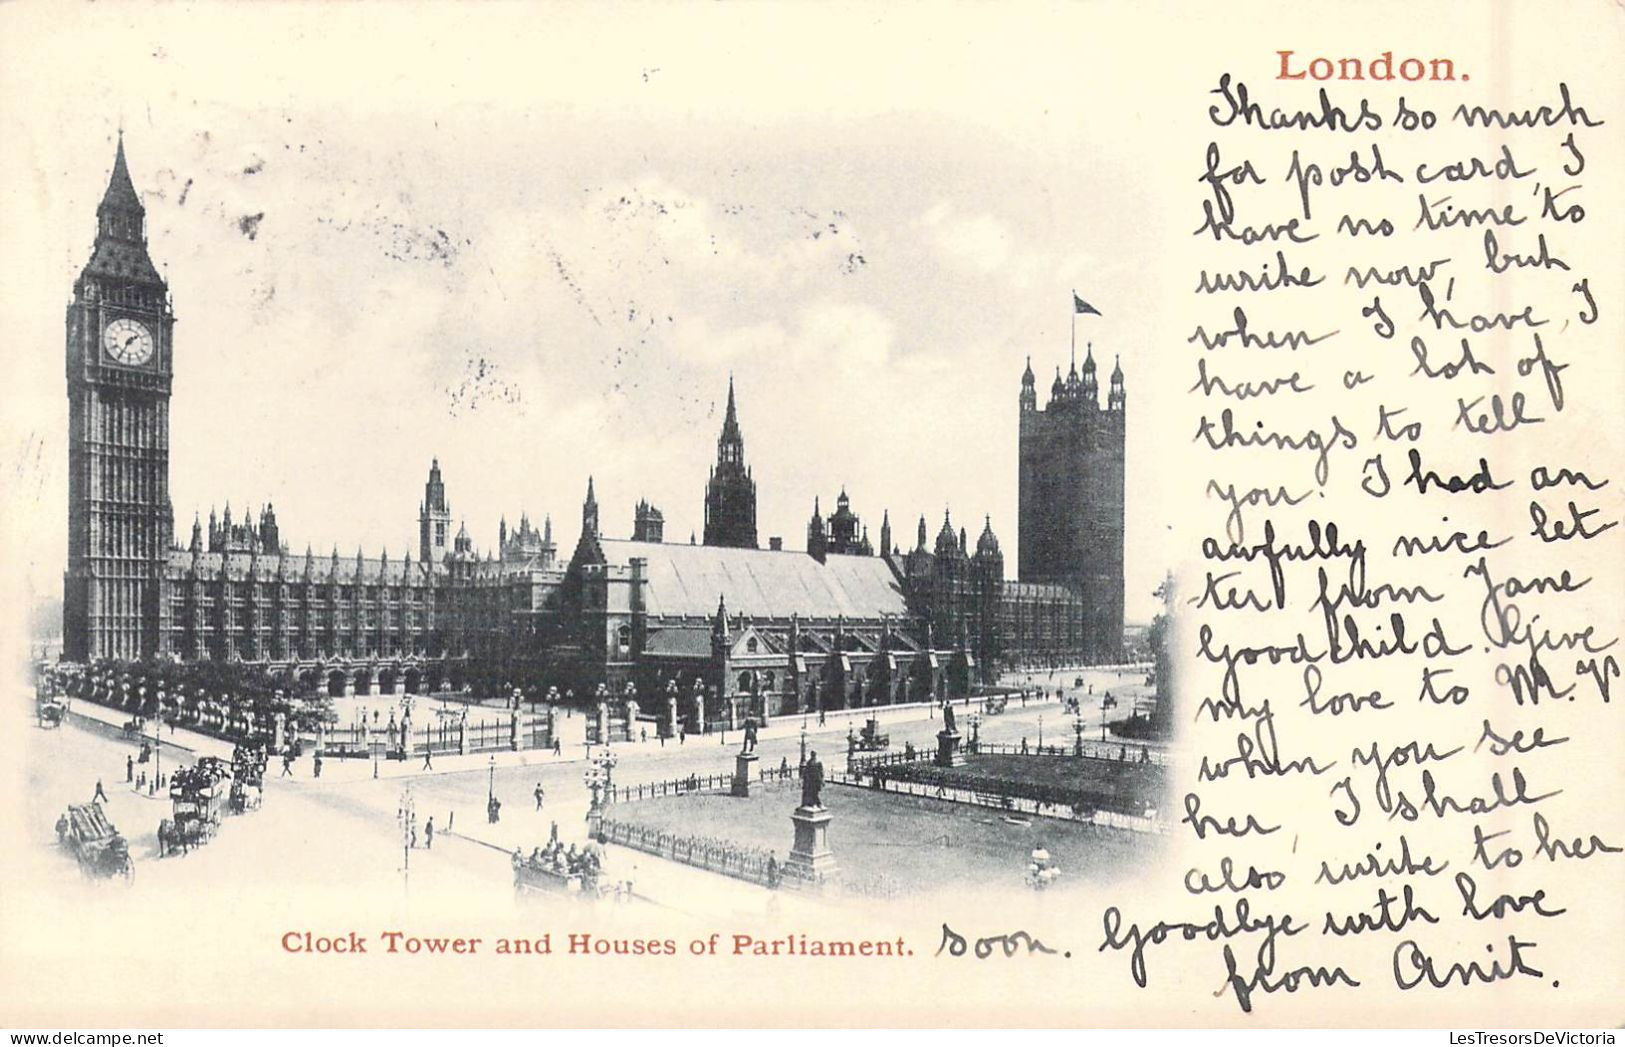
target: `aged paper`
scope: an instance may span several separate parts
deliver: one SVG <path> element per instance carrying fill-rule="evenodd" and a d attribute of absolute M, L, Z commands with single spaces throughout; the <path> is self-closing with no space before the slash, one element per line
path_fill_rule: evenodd
<path fill-rule="evenodd" d="M 1618 1024 L 1622 960 L 1620 346 L 1625 21 L 1618 3 L 902 5 L 13 5 L 0 12 L 0 256 L 4 261 L 3 758 L 0 1020 L 11 1026 L 1398 1026 L 1604 1028 Z"/>

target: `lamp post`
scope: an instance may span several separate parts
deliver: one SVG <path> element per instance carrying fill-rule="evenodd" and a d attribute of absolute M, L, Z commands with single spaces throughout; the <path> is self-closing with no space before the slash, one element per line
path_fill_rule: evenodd
<path fill-rule="evenodd" d="M 1038 739 L 1038 749 L 1042 752 L 1043 746 L 1043 715 L 1039 714 L 1037 723 Z"/>
<path fill-rule="evenodd" d="M 402 833 L 403 855 L 403 887 L 409 886 L 410 853 L 415 835 L 415 804 L 410 781 L 402 792 L 398 818 Z"/>
<path fill-rule="evenodd" d="M 800 746 L 800 753 L 798 767 L 805 768 L 807 757 L 807 725 L 805 719 L 800 730 L 799 742 Z"/>
<path fill-rule="evenodd" d="M 495 761 L 494 752 L 489 756 L 488 763 L 488 806 L 494 798 L 494 779 Z"/>
<path fill-rule="evenodd" d="M 154 742 L 153 746 L 154 758 L 154 771 L 151 785 L 149 789 L 149 795 L 156 794 L 158 779 L 161 775 L 161 748 L 162 702 L 160 697 L 158 705 L 158 714 L 154 720 Z"/>

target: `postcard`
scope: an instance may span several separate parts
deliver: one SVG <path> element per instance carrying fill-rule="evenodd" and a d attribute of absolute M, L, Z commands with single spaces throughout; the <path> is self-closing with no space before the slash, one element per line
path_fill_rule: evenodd
<path fill-rule="evenodd" d="M 0 11 L 2 404 L 0 1022 L 15 1028 L 1062 1027 L 1600 1029 L 1618 1026 L 1625 943 L 1621 608 L 1625 257 L 1625 15 L 1617 3 L 1092 2 L 1065 4 L 14 4 Z"/>

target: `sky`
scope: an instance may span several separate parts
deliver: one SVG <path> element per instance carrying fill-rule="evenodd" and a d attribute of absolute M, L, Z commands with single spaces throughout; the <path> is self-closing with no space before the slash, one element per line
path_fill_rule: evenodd
<path fill-rule="evenodd" d="M 233 20 L 229 47 L 205 24 L 221 12 L 170 8 L 75 11 L 43 24 L 4 76 L 32 102 L 8 111 L 15 147 L 3 163 L 8 272 L 17 274 L 1 305 L 15 356 L 4 435 L 27 506 L 12 508 L 30 535 L 28 577 L 37 592 L 57 593 L 65 546 L 66 395 L 61 372 L 62 309 L 93 242 L 94 217 L 122 127 L 131 174 L 147 208 L 150 255 L 168 278 L 178 318 L 169 475 L 179 541 L 197 513 L 271 503 L 292 549 L 415 553 L 417 509 L 431 458 L 439 457 L 453 510 L 482 550 L 494 546 L 499 518 L 552 516 L 562 550 L 573 548 L 587 476 L 593 476 L 608 535 L 629 534 L 634 503 L 646 497 L 664 512 L 668 540 L 703 531 L 703 492 L 731 376 L 759 501 L 759 534 L 802 549 L 815 496 L 828 513 L 843 485 L 876 541 L 883 512 L 906 548 L 923 514 L 934 534 L 946 510 L 975 536 L 989 517 L 1014 575 L 1018 379 L 1029 355 L 1043 390 L 1069 358 L 1074 288 L 1104 315 L 1077 318 L 1077 361 L 1092 345 L 1104 379 L 1118 356 L 1127 375 L 1131 488 L 1154 470 L 1144 405 L 1155 367 L 1148 323 L 1160 290 L 1143 257 L 1164 223 L 1130 157 L 1135 113 L 1083 102 L 1114 73 L 1110 53 L 1081 57 L 1022 19 L 930 27 L 894 14 L 865 23 L 798 10 L 729 9 L 729 20 L 763 19 L 757 48 L 712 30 L 717 12 L 651 10 L 639 29 L 612 33 L 581 6 L 515 25 L 502 6 L 449 22 L 444 8 L 385 23 L 360 4 L 318 24 L 262 7 Z M 1144 539 L 1163 528 L 1155 500 L 1130 496 L 1127 613 L 1148 620 L 1166 563 Z M 26 94 L 29 78 L 71 59 L 85 69 L 79 90 Z M 1019 34 L 1033 41 L 1030 68 L 1002 61 Z"/>

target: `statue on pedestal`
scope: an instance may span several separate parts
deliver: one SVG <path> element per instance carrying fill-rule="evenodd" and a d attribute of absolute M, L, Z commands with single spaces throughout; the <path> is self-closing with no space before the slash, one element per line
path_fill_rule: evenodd
<path fill-rule="evenodd" d="M 801 806 L 805 808 L 821 808 L 821 790 L 824 783 L 824 769 L 814 750 L 808 754 L 808 760 L 802 770 L 802 791 Z"/>
<path fill-rule="evenodd" d="M 755 752 L 758 738 L 758 726 L 755 719 L 751 717 L 746 720 L 744 727 L 744 739 L 741 751 L 745 753 Z"/>
<path fill-rule="evenodd" d="M 950 701 L 945 699 L 942 706 L 944 725 L 944 731 L 947 733 L 956 733 L 955 728 L 955 715 Z"/>

